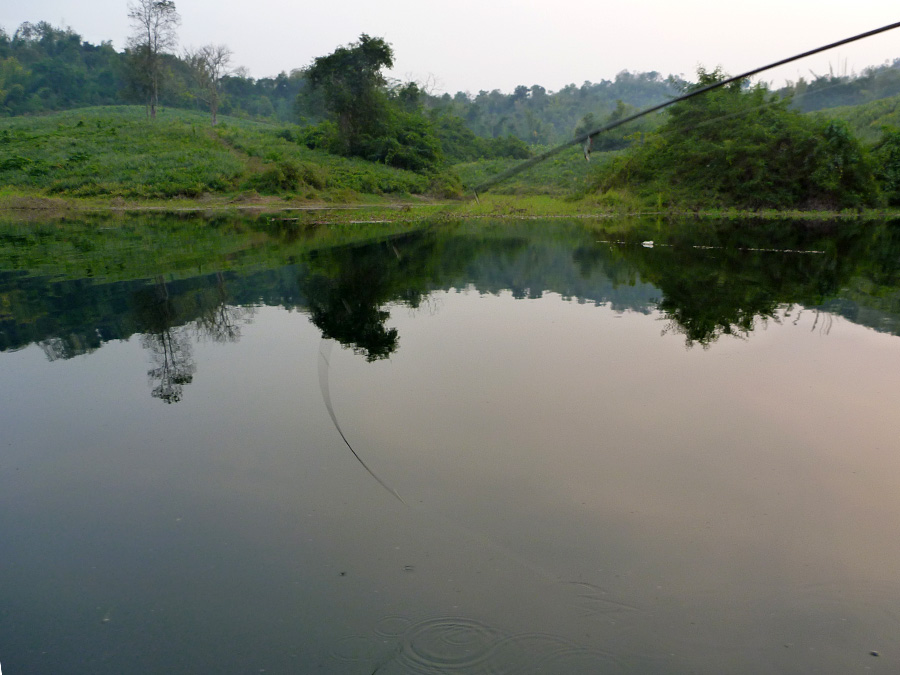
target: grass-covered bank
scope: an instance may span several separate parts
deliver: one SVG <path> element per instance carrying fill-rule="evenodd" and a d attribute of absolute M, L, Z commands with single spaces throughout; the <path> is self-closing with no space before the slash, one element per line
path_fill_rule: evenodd
<path fill-rule="evenodd" d="M 200 199 L 216 196 L 251 199 L 261 196 L 287 196 L 293 200 L 344 202 L 359 200 L 360 195 L 393 196 L 425 195 L 442 190 L 440 174 L 427 175 L 310 149 L 294 140 L 289 128 L 226 117 L 214 128 L 201 113 L 168 109 L 160 112 L 157 120 L 147 120 L 143 106 L 86 108 L 38 117 L 19 117 L 0 120 L 0 186 L 35 197 L 94 198 L 137 200 Z"/>
<path fill-rule="evenodd" d="M 87 108 L 38 117 L 0 119 L 0 210 L 20 218 L 43 219 L 74 212 L 185 211 L 279 213 L 312 222 L 397 221 L 449 218 L 510 217 L 595 217 L 648 213 L 674 215 L 685 213 L 714 217 L 884 217 L 896 212 L 885 208 L 896 188 L 897 143 L 869 151 L 838 137 L 853 153 L 833 153 L 844 165 L 829 164 L 816 175 L 837 190 L 852 172 L 858 173 L 856 186 L 868 185 L 860 167 L 869 167 L 879 188 L 866 199 L 853 199 L 850 209 L 838 199 L 806 199 L 801 209 L 787 201 L 779 206 L 730 200 L 724 188 L 713 194 L 706 176 L 721 159 L 719 176 L 751 169 L 737 162 L 733 143 L 724 142 L 725 154 L 708 143 L 698 149 L 703 163 L 684 153 L 662 152 L 657 138 L 628 150 L 594 154 L 591 162 L 585 162 L 580 148 L 573 147 L 474 198 L 474 187 L 514 166 L 521 160 L 485 159 L 449 165 L 442 173 L 419 173 L 312 149 L 298 141 L 298 127 L 279 126 L 224 117 L 216 128 L 200 113 L 163 109 L 156 120 L 148 120 L 142 107 Z M 761 143 L 742 156 L 751 157 L 754 180 L 765 183 L 767 160 Z M 682 172 L 650 168 L 686 162 L 698 175 Z M 690 186 L 700 182 L 710 194 Z"/>
<path fill-rule="evenodd" d="M 202 198 L 161 200 L 45 197 L 6 189 L 0 191 L 0 219 L 9 222 L 68 222 L 84 217 L 102 216 L 115 223 L 139 214 L 176 215 L 201 215 L 213 219 L 230 215 L 258 217 L 301 226 L 424 223 L 470 220 L 587 219 L 629 219 L 634 217 L 738 220 L 880 220 L 900 218 L 900 208 L 886 208 L 827 210 L 767 209 L 750 210 L 733 208 L 689 209 L 673 207 L 659 207 L 624 191 L 576 197 L 537 195 L 485 194 L 476 200 L 472 194 L 456 200 L 398 199 L 361 196 L 353 203 L 312 202 L 300 199 L 269 198 L 262 196 L 243 198 L 208 196 Z"/>

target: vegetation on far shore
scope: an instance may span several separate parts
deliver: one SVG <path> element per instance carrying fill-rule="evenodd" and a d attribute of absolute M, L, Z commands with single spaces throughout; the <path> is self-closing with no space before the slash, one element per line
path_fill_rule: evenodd
<path fill-rule="evenodd" d="M 408 208 L 452 201 L 444 210 L 459 215 L 573 215 L 631 212 L 802 210 L 839 213 L 900 206 L 900 130 L 899 95 L 874 101 L 854 90 L 856 79 L 802 82 L 780 93 L 740 81 L 594 138 L 590 148 L 571 147 L 491 188 L 499 197 L 470 201 L 477 187 L 561 139 L 538 115 L 561 104 L 540 87 L 519 87 L 509 100 L 491 94 L 492 107 L 514 121 L 524 109 L 531 130 L 527 144 L 515 122 L 485 130 L 485 115 L 466 108 L 460 96 L 435 99 L 414 83 L 390 82 L 381 71 L 393 65 L 393 48 L 382 39 L 366 35 L 303 68 L 291 105 L 298 124 L 215 114 L 229 110 L 227 85 L 231 80 L 221 61 L 205 84 L 215 94 L 212 118 L 186 104 L 201 95 L 183 82 L 188 98 L 157 109 L 171 92 L 161 85 L 179 81 L 179 69 L 198 64 L 170 53 L 142 60 L 140 39 L 120 56 L 107 45 L 92 50 L 73 33 L 43 23 L 23 26 L 12 38 L 0 31 L 0 208 L 52 212 L 72 209 L 176 207 L 213 209 L 249 207 L 271 210 L 346 204 Z M 62 74 L 116 72 L 102 81 L 127 96 L 148 97 L 148 107 L 109 105 L 77 108 L 49 114 L 2 117 L 4 113 L 77 105 L 86 92 L 104 104 L 112 101 L 89 76 L 81 78 L 82 90 L 65 86 L 48 99 L 50 89 L 29 90 L 51 64 Z M 900 62 L 868 71 L 857 79 L 886 97 L 900 86 Z M 570 132 L 577 135 L 634 113 L 639 107 L 619 99 L 605 117 L 588 112 Z M 670 78 L 663 82 L 668 91 L 685 91 L 724 79 L 725 73 L 700 69 L 696 85 Z M 663 80 L 656 76 L 618 82 L 640 102 Z M 841 93 L 835 100 L 863 104 L 819 113 L 802 113 L 829 100 L 829 87 Z M 174 11 L 174 3 L 141 3 L 147 12 Z M 228 48 L 220 45 L 217 52 L 227 61 Z M 36 65 L 34 75 L 22 63 Z"/>

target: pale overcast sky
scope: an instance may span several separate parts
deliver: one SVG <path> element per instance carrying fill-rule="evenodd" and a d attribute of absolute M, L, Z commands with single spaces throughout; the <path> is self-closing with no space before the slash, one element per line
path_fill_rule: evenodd
<path fill-rule="evenodd" d="M 613 2 L 577 0 L 457 0 L 442 2 L 423 0 L 341 0 L 298 2 L 279 0 L 175 0 L 182 20 L 179 36 L 182 47 L 224 42 L 234 51 L 234 66 L 245 66 L 253 77 L 265 77 L 308 65 L 314 57 L 330 53 L 336 46 L 352 42 L 362 33 L 385 38 L 395 49 L 395 67 L 391 74 L 398 79 L 431 80 L 439 91 L 511 90 L 518 85 L 538 84 L 555 91 L 569 83 L 610 79 L 623 70 L 682 74 L 691 79 L 698 63 L 710 68 L 720 65 L 732 75 L 855 34 L 900 21 L 899 0 L 756 0 L 752 2 L 717 0 L 642 0 Z M 11 35 L 23 21 L 69 26 L 93 44 L 109 39 L 121 50 L 130 31 L 126 0 L 0 0 L 0 25 Z M 900 57 L 900 28 L 762 76 L 779 82 L 815 73 L 854 71 Z"/>

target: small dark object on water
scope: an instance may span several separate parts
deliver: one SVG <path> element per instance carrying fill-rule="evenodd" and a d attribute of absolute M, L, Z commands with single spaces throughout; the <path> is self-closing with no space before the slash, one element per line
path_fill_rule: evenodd
<path fill-rule="evenodd" d="M 870 655 L 874 657 L 879 657 L 880 655 L 881 654 L 877 651 L 870 651 Z"/>
<path fill-rule="evenodd" d="M 343 571 L 338 575 L 342 576 L 342 577 L 347 575 L 347 572 Z"/>

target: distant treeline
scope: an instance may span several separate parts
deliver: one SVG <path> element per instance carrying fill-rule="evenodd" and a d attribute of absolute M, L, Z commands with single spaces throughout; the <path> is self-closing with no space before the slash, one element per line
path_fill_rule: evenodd
<path fill-rule="evenodd" d="M 623 71 L 612 80 L 567 85 L 554 93 L 539 85 L 519 86 L 508 95 L 498 90 L 435 95 L 422 91 L 422 102 L 435 118 L 449 115 L 461 118 L 467 128 L 483 139 L 515 137 L 531 145 L 552 144 L 571 138 L 576 131 L 606 121 L 611 115 L 656 104 L 682 91 L 687 83 L 678 76 Z M 23 24 L 11 35 L 0 26 L 0 116 L 34 114 L 88 106 L 143 102 L 142 94 L 130 84 L 128 51 L 116 51 L 109 40 L 94 46 L 70 28 L 60 28 L 43 21 Z M 306 89 L 305 68 L 300 66 L 272 77 L 254 79 L 240 69 L 222 78 L 221 114 L 285 123 L 301 121 L 318 122 L 322 119 L 297 96 Z M 815 75 L 809 80 L 802 79 L 778 91 L 780 96 L 794 95 L 795 106 L 804 111 L 860 104 L 900 94 L 900 57 L 892 63 L 868 68 L 858 75 Z M 205 104 L 195 96 L 188 64 L 170 54 L 164 58 L 169 72 L 159 98 L 162 105 L 187 109 L 205 109 Z M 621 134 L 603 140 L 610 149 L 627 145 Z M 629 134 L 643 129 L 630 127 Z"/>
<path fill-rule="evenodd" d="M 475 96 L 463 92 L 426 97 L 429 107 L 444 109 L 465 120 L 468 127 L 479 136 L 488 138 L 512 135 L 528 143 L 541 145 L 558 143 L 570 139 L 581 126 L 599 124 L 618 109 L 638 109 L 655 105 L 679 94 L 687 82 L 676 76 L 663 76 L 658 72 L 636 73 L 622 71 L 613 81 L 585 82 L 579 87 L 574 84 L 568 84 L 557 92 L 549 92 L 540 85 L 527 86 L 521 85 L 508 95 L 498 90 L 481 91 Z"/>
<path fill-rule="evenodd" d="M 108 41 L 93 46 L 70 28 L 57 28 L 44 21 L 35 24 L 25 23 L 11 36 L 0 26 L 0 116 L 35 114 L 91 106 L 144 102 L 144 95 L 133 87 L 127 50 L 118 53 Z M 225 77 L 221 84 L 225 97 L 218 111 L 223 114 L 279 121 L 295 121 L 294 102 L 303 85 L 303 74 L 298 70 L 268 78 L 253 79 L 239 71 Z M 164 55 L 168 76 L 160 95 L 160 104 L 172 107 L 204 110 L 207 106 L 194 95 L 191 75 L 187 64 L 176 56 Z"/>
<path fill-rule="evenodd" d="M 117 52 L 109 41 L 93 46 L 70 28 L 59 28 L 43 22 L 22 24 L 11 36 L 0 26 L 0 116 L 32 114 L 89 106 L 144 102 L 143 94 L 132 87 L 128 51 Z M 555 94 L 538 85 L 517 87 L 511 95 L 496 91 L 437 96 L 422 92 L 422 102 L 437 118 L 450 114 L 463 118 L 466 126 L 478 136 L 489 139 L 514 136 L 530 144 L 548 144 L 569 138 L 585 116 L 612 114 L 619 100 L 634 108 L 654 104 L 674 94 L 683 83 L 678 78 L 664 77 L 656 72 L 633 74 L 626 71 L 617 75 L 614 81 L 586 82 L 579 87 L 571 83 Z M 306 87 L 305 68 L 296 68 L 273 77 L 254 79 L 240 69 L 221 79 L 222 99 L 219 113 L 287 123 L 322 121 L 322 112 L 298 96 Z M 161 105 L 189 109 L 205 109 L 205 104 L 194 96 L 190 70 L 184 60 L 168 54 L 165 58 L 168 73 L 159 97 Z"/>
<path fill-rule="evenodd" d="M 832 71 L 827 75 L 813 75 L 812 81 L 802 78 L 777 91 L 780 96 L 792 96 L 795 106 L 804 112 L 808 112 L 843 106 L 858 105 L 894 96 L 900 94 L 900 57 L 889 63 L 864 69 L 861 74 L 835 75 Z"/>

